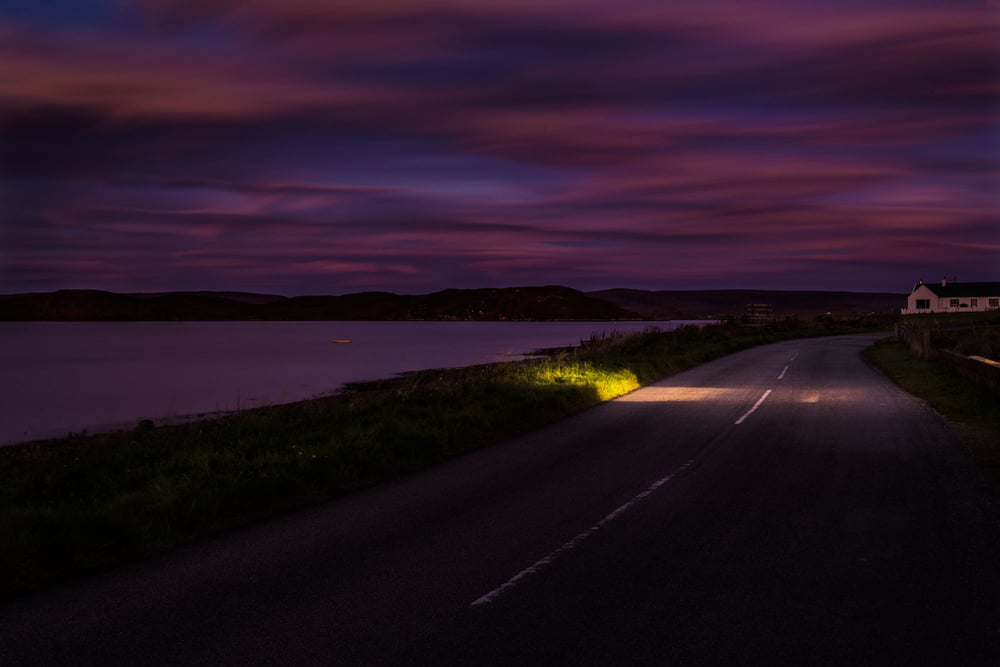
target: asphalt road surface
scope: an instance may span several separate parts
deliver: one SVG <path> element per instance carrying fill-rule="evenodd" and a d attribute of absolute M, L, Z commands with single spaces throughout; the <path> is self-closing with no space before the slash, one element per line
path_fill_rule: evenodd
<path fill-rule="evenodd" d="M 0 607 L 0 665 L 389 665 L 420 664 L 461 665 L 997 665 L 998 554 L 995 526 L 978 495 L 976 469 L 941 418 L 868 367 L 858 355 L 874 336 L 847 336 L 779 343 L 745 351 L 698 367 L 525 437 L 328 504 Z"/>

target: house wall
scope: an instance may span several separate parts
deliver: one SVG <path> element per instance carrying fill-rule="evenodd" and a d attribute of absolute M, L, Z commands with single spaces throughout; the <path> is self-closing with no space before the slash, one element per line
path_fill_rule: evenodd
<path fill-rule="evenodd" d="M 925 285 L 921 285 L 910 294 L 907 300 L 907 306 L 904 312 L 908 314 L 913 314 L 929 312 L 940 312 L 939 309 L 938 297 Z M 928 308 L 918 308 L 918 301 L 927 301 Z"/>
<path fill-rule="evenodd" d="M 906 308 L 902 310 L 902 314 L 973 312 L 982 312 L 1000 309 L 1000 295 L 970 297 L 966 296 L 952 297 L 939 297 L 926 285 L 921 285 L 908 296 Z M 917 308 L 919 300 L 926 302 L 927 308 Z"/>

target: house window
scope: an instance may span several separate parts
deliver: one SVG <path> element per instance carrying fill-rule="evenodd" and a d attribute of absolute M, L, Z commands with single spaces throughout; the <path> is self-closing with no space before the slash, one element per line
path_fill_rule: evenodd
<path fill-rule="evenodd" d="M 950 307 L 954 308 L 958 308 L 960 305 L 960 300 L 958 299 L 950 299 Z"/>
<path fill-rule="evenodd" d="M 1000 298 L 990 298 L 989 301 L 989 307 L 992 308 L 1000 308 Z"/>
<path fill-rule="evenodd" d="M 970 300 L 970 304 L 971 308 L 978 308 L 978 299 L 974 298 Z"/>
<path fill-rule="evenodd" d="M 930 299 L 917 299 L 915 303 L 916 309 L 930 309 Z"/>

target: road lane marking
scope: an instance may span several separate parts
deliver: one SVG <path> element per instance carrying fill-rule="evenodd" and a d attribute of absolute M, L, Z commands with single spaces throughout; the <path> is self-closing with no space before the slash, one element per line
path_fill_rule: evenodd
<path fill-rule="evenodd" d="M 563 554 L 575 548 L 583 541 L 597 532 L 606 525 L 619 518 L 630 509 L 687 469 L 694 463 L 693 458 L 671 474 L 660 479 L 616 509 L 592 526 L 574 537 L 561 546 L 518 573 L 496 588 L 483 595 L 472 602 L 471 606 L 475 607 L 488 604 L 513 588 L 527 578 L 543 570 Z"/>
<path fill-rule="evenodd" d="M 772 392 L 769 388 L 762 396 L 754 405 L 753 407 L 736 421 L 735 424 L 738 425 L 742 424 L 751 414 L 757 410 L 760 406 Z"/>
<path fill-rule="evenodd" d="M 785 376 L 789 368 L 791 363 L 796 359 L 799 354 L 799 351 L 795 351 L 789 359 L 787 365 L 785 365 L 781 373 L 777 378 L 778 380 L 782 380 Z"/>

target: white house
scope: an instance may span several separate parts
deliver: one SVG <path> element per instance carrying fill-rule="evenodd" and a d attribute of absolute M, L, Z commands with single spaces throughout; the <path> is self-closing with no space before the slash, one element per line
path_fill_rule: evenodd
<path fill-rule="evenodd" d="M 925 313 L 956 312 L 979 312 L 1000 310 L 1000 282 L 988 282 L 948 283 L 947 279 L 942 279 L 940 284 L 925 284 L 922 280 L 916 284 L 908 298 L 907 305 L 901 311 L 904 315 Z"/>

